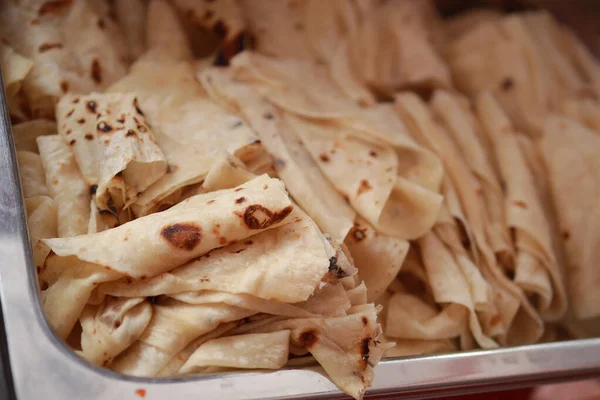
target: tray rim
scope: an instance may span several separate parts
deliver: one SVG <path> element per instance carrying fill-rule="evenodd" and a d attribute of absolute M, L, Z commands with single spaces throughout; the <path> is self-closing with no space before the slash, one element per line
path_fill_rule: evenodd
<path fill-rule="evenodd" d="M 70 350 L 54 335 L 42 314 L 37 288 L 16 158 L 4 91 L 0 90 L 0 301 L 2 308 L 12 382 L 17 399 L 78 398 L 82 393 L 95 395 L 94 399 L 161 399 L 171 397 L 177 399 L 196 399 L 198 394 L 225 399 L 347 398 L 330 382 L 318 367 L 287 369 L 271 372 L 247 372 L 198 377 L 155 379 L 127 377 L 87 363 Z M 514 388 L 537 384 L 586 378 L 600 375 L 600 338 L 530 345 L 507 348 L 384 360 L 376 368 L 376 378 L 365 396 L 404 398 L 427 397 Z"/>

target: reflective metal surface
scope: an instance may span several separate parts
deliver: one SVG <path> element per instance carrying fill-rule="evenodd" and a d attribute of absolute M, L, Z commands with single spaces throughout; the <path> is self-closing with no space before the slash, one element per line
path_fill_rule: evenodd
<path fill-rule="evenodd" d="M 111 400 L 118 399 L 231 399 L 334 398 L 344 397 L 318 368 L 260 373 L 246 373 L 219 375 L 209 377 L 161 380 L 128 378 L 87 364 L 68 349 L 53 335 L 42 315 L 38 297 L 26 224 L 26 215 L 22 199 L 9 121 L 5 106 L 4 95 L 0 90 L 0 299 L 5 322 L 8 350 L 16 398 L 20 400 L 77 399 Z M 394 398 L 433 396 L 512 387 L 528 384 L 584 377 L 600 373 L 600 339 L 554 343 L 514 348 L 384 361 L 377 368 L 375 381 L 367 396 Z"/>

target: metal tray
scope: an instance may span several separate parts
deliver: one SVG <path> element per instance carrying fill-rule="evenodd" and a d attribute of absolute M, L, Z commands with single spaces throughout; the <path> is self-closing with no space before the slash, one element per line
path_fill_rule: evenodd
<path fill-rule="evenodd" d="M 37 288 L 15 153 L 4 93 L 0 90 L 0 300 L 4 323 L 5 339 L 0 335 L 0 353 L 4 361 L 4 368 L 0 362 L 0 372 L 5 379 L 0 379 L 0 390 L 7 390 L 4 396 L 0 391 L 0 398 L 23 400 L 52 399 L 137 400 L 142 399 L 236 399 L 347 398 L 327 378 L 319 367 L 269 372 L 241 373 L 171 379 L 144 379 L 127 377 L 86 363 L 65 346 L 52 332 L 42 313 Z M 552 381 L 580 379 L 600 374 L 600 338 L 501 349 L 389 360 L 381 362 L 376 368 L 376 377 L 366 397 L 385 398 L 420 398 L 512 388 Z"/>

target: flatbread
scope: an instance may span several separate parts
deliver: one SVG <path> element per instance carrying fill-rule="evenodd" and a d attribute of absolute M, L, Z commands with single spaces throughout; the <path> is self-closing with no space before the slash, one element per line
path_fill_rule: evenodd
<path fill-rule="evenodd" d="M 290 334 L 289 329 L 277 332 L 262 333 L 233 336 L 212 339 L 201 345 L 189 358 L 179 371 L 182 374 L 197 372 L 202 372 L 202 368 L 214 366 L 223 367 L 249 369 L 280 369 L 288 362 Z"/>
<path fill-rule="evenodd" d="M 545 124 L 544 136 L 540 143 L 540 147 L 549 175 L 550 184 L 558 218 L 559 227 L 565 248 L 567 259 L 567 273 L 570 303 L 576 319 L 588 319 L 600 315 L 598 292 L 595 288 L 598 279 L 598 269 L 596 265 L 598 247 L 591 244 L 597 242 L 598 234 L 595 224 L 599 210 L 594 198 L 598 188 L 598 166 L 596 154 L 600 145 L 600 138 L 597 133 L 572 120 L 557 116 L 550 116 Z"/>
<path fill-rule="evenodd" d="M 538 195 L 534 181 L 535 177 L 529 169 L 524 156 L 521 152 L 514 129 L 498 104 L 490 94 L 482 94 L 477 98 L 476 106 L 479 117 L 492 142 L 501 172 L 502 179 L 506 186 L 506 198 L 505 205 L 507 225 L 516 230 L 515 245 L 518 252 L 515 267 L 515 281 L 526 290 L 539 294 L 538 306 L 543 317 L 549 320 L 559 320 L 567 310 L 567 298 L 565 286 L 557 264 L 558 262 L 550 234 L 550 226 Z"/>
<path fill-rule="evenodd" d="M 349 249 L 355 264 L 359 271 L 359 275 L 366 285 L 367 291 L 367 301 L 372 302 L 377 300 L 385 291 L 388 286 L 398 273 L 409 250 L 409 242 L 404 240 L 380 234 L 370 225 L 364 219 L 357 219 L 357 221 L 346 238 L 345 243 Z"/>
<path fill-rule="evenodd" d="M 66 2 L 49 6 L 43 1 L 37 0 L 26 4 L 10 2 L 3 3 L 0 12 L 0 25 L 9 44 L 18 52 L 33 61 L 33 66 L 23 82 L 23 90 L 33 117 L 53 117 L 55 101 L 66 92 L 85 93 L 101 90 L 126 72 L 119 38 L 112 34 L 110 29 L 102 30 L 101 15 L 91 2 L 82 1 Z M 105 27 L 109 28 L 110 20 L 104 21 Z"/>
<path fill-rule="evenodd" d="M 17 159 L 22 186 L 23 196 L 25 198 L 40 196 L 48 196 L 49 194 L 48 188 L 46 184 L 46 178 L 40 156 L 35 153 L 27 151 L 17 151 Z"/>
<path fill-rule="evenodd" d="M 36 119 L 12 125 L 11 129 L 12 129 L 13 140 L 17 151 L 26 151 L 35 153 L 39 153 L 37 143 L 36 141 L 38 136 L 49 135 L 58 133 L 57 132 L 56 122 L 46 119 Z"/>
<path fill-rule="evenodd" d="M 290 193 L 299 204 L 315 221 L 322 231 L 341 243 L 353 224 L 355 212 L 334 189 L 303 146 L 299 144 L 294 131 L 286 125 L 277 109 L 263 100 L 247 86 L 234 82 L 231 73 L 214 69 L 203 71 L 200 76 L 200 80 L 212 98 L 239 109 L 243 116 L 258 134 L 267 151 L 275 158 L 274 167 L 279 177 L 284 180 Z"/>
<path fill-rule="evenodd" d="M 0 44 L 0 65 L 2 68 L 3 82 L 7 105 L 10 114 L 20 119 L 26 119 L 26 111 L 21 103 L 19 96 L 23 81 L 33 66 L 33 61 L 14 51 L 11 47 L 4 44 Z"/>
<path fill-rule="evenodd" d="M 167 172 L 167 161 L 155 140 L 152 131 L 134 94 L 91 94 L 86 96 L 71 95 L 63 96 L 57 106 L 57 120 L 61 137 L 71 147 L 79 168 L 88 185 L 96 185 L 95 196 L 99 208 L 117 214 L 125 205 Z"/>
<path fill-rule="evenodd" d="M 132 207 L 136 215 L 141 216 L 156 211 L 167 197 L 186 186 L 201 182 L 217 160 L 226 155 L 234 156 L 249 164 L 262 156 L 262 148 L 257 135 L 244 121 L 205 98 L 201 85 L 194 80 L 194 71 L 191 65 L 185 62 L 160 64 L 148 62 L 141 62 L 133 67 L 130 74 L 107 90 L 111 92 L 136 91 L 140 106 L 144 111 L 152 128 L 157 143 L 164 153 L 169 165 L 168 173 L 139 195 Z"/>
<path fill-rule="evenodd" d="M 49 321 L 61 336 L 68 334 L 95 287 L 101 283 L 127 277 L 138 279 L 148 279 L 172 269 L 213 249 L 235 241 L 239 241 L 267 229 L 275 228 L 293 217 L 293 207 L 280 181 L 261 176 L 237 189 L 224 190 L 203 195 L 197 195 L 164 212 L 141 218 L 107 231 L 69 238 L 46 239 L 44 243 L 52 250 L 53 256 L 49 257 L 40 273 L 41 281 L 50 286 L 43 296 L 44 310 Z M 135 258 L 122 259 L 121 254 L 137 254 Z M 152 252 L 139 251 L 145 246 L 152 246 Z M 240 197 L 246 200 L 236 202 Z"/>
<path fill-rule="evenodd" d="M 142 298 L 115 298 L 107 297 L 104 303 L 99 306 L 86 306 L 79 320 L 82 328 L 81 341 L 82 357 L 93 364 L 103 366 L 109 365 L 115 357 L 130 346 L 142 333 L 151 319 L 153 310 L 150 302 Z"/>
<path fill-rule="evenodd" d="M 80 235 L 88 233 L 88 226 L 90 218 L 90 188 L 83 178 L 78 168 L 74 157 L 69 147 L 59 135 L 39 136 L 37 140 L 41 161 L 45 172 L 46 182 L 51 196 L 55 201 L 57 208 L 58 228 L 57 237 L 67 237 Z"/>

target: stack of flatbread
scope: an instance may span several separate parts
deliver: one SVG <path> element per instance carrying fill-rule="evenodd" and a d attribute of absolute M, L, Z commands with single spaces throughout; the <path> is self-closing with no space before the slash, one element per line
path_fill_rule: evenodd
<path fill-rule="evenodd" d="M 143 0 L 40 2 L 7 2 L 0 7 L 0 62 L 19 166 L 42 305 L 50 326 L 76 353 L 90 362 L 125 374 L 152 377 L 218 373 L 243 369 L 275 369 L 319 363 L 341 391 L 361 399 L 381 358 L 530 344 L 558 337 L 562 326 L 575 338 L 600 334 L 598 194 L 600 190 L 600 69 L 596 61 L 571 32 L 543 10 L 507 15 L 497 10 L 475 10 L 442 20 L 431 1 L 327 1 Z M 254 51 L 241 51 L 253 42 Z"/>

